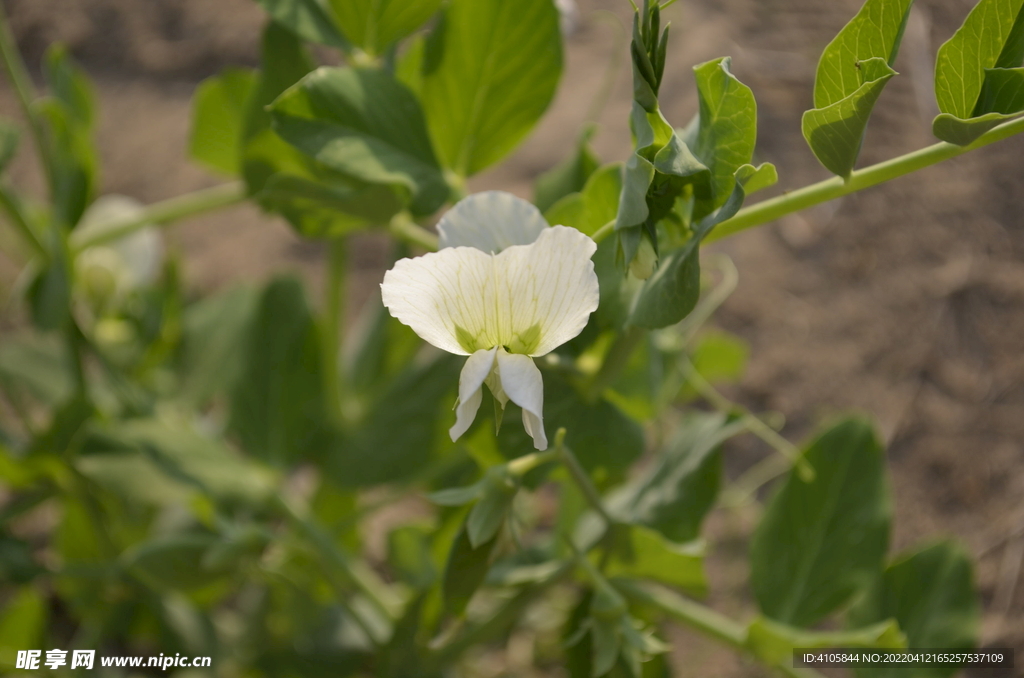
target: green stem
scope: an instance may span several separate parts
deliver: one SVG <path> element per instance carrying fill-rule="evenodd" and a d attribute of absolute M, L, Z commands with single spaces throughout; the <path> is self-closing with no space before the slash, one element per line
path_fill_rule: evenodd
<path fill-rule="evenodd" d="M 338 366 L 341 338 L 340 329 L 344 319 L 346 270 L 347 270 L 347 242 L 342 236 L 330 242 L 330 251 L 325 306 L 323 337 L 323 370 L 328 411 L 332 419 L 340 419 L 342 411 L 341 377 Z"/>
<path fill-rule="evenodd" d="M 560 451 L 557 449 L 541 452 L 534 452 L 517 458 L 507 463 L 506 467 L 509 473 L 517 477 L 522 477 L 527 473 L 544 464 L 560 460 Z"/>
<path fill-rule="evenodd" d="M 853 172 L 848 181 L 835 177 L 744 208 L 732 218 L 718 225 L 706 238 L 706 243 L 732 235 L 746 229 L 773 221 L 788 214 L 891 180 L 999 141 L 1024 131 L 1024 117 L 997 126 L 984 134 L 971 144 L 962 146 L 941 142 L 917 151 L 874 165 Z"/>
<path fill-rule="evenodd" d="M 53 176 L 41 123 L 32 106 L 36 96 L 32 82 L 25 64 L 18 49 L 3 6 L 0 2 L 0 53 L 20 106 L 29 126 L 37 151 L 49 183 L 52 189 Z"/>
<path fill-rule="evenodd" d="M 626 366 L 630 357 L 638 344 L 645 336 L 645 331 L 637 327 L 629 327 L 618 335 L 609 349 L 599 370 L 594 376 L 587 388 L 586 395 L 591 402 L 596 401 L 601 395 L 615 380 Z"/>
<path fill-rule="evenodd" d="M 405 212 L 400 212 L 389 222 L 389 230 L 395 237 L 430 251 L 436 251 L 439 246 L 438 236 L 415 223 L 409 214 Z"/>
<path fill-rule="evenodd" d="M 45 261 L 49 260 L 49 255 L 45 247 L 29 224 L 15 198 L 5 186 L 0 186 L 0 207 L 8 216 L 11 223 L 33 250 L 35 254 Z"/>
<path fill-rule="evenodd" d="M 71 242 L 74 251 L 80 251 L 89 247 L 114 241 L 126 236 L 148 225 L 163 225 L 211 211 L 228 207 L 244 201 L 247 196 L 244 184 L 240 181 L 225 183 L 208 189 L 204 189 L 149 205 L 135 218 L 120 221 L 97 228 L 92 237 L 75 237 L 79 232 L 72 233 Z"/>
<path fill-rule="evenodd" d="M 748 635 L 742 625 L 712 609 L 683 597 L 664 587 L 652 584 L 642 584 L 628 580 L 616 580 L 614 583 L 617 590 L 636 602 L 656 608 L 707 636 L 744 653 L 750 653 L 746 640 Z M 788 676 L 795 678 L 824 678 L 818 673 L 810 669 L 798 669 L 782 664 L 778 664 L 773 667 Z"/>
<path fill-rule="evenodd" d="M 602 518 L 606 525 L 610 526 L 616 522 L 608 513 L 604 506 L 600 495 L 587 473 L 569 447 L 564 444 L 566 429 L 561 427 L 556 434 L 555 443 L 555 448 L 573 479 L 582 492 L 589 505 Z"/>

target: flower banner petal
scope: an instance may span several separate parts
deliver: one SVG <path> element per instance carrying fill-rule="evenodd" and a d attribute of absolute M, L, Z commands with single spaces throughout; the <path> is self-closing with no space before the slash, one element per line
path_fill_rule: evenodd
<path fill-rule="evenodd" d="M 494 365 L 496 348 L 478 350 L 468 358 L 461 372 L 459 382 L 459 398 L 456 410 L 456 423 L 450 428 L 449 433 L 453 442 L 469 429 L 473 422 L 482 400 L 482 388 L 485 380 L 491 372 Z"/>
<path fill-rule="evenodd" d="M 586 325 L 590 314 L 597 309 L 599 300 L 599 284 L 591 258 L 596 250 L 596 242 L 572 227 L 556 226 L 544 230 L 532 245 L 509 248 L 495 258 L 499 308 L 509 313 L 506 326 L 501 327 L 501 334 L 513 352 L 537 356 L 544 355 L 578 335 Z"/>
<path fill-rule="evenodd" d="M 548 225 L 538 208 L 529 202 L 509 193 L 500 191 L 485 191 L 463 199 L 444 215 L 438 224 L 439 242 L 441 248 L 467 246 L 495 254 L 511 246 L 532 244 Z"/>
<path fill-rule="evenodd" d="M 522 409 L 524 427 L 529 435 L 533 438 L 536 449 L 545 450 L 548 445 L 543 425 L 543 401 L 544 397 L 542 376 L 533 359 L 525 355 L 508 353 L 500 349 L 497 353 L 498 372 L 502 386 L 509 399 Z"/>

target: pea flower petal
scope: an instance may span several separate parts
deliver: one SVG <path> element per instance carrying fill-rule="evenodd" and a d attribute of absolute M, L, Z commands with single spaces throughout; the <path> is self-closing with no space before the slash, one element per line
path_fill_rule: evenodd
<path fill-rule="evenodd" d="M 529 202 L 509 193 L 500 191 L 488 191 L 472 195 L 460 201 L 442 217 L 438 224 L 439 242 L 440 248 L 467 246 L 495 254 L 511 246 L 532 244 L 548 225 L 538 208 Z"/>

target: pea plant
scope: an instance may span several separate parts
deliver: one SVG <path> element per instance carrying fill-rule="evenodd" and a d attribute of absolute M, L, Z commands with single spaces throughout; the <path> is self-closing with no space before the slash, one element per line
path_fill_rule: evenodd
<path fill-rule="evenodd" d="M 458 675 L 668 676 L 686 657 L 672 654 L 665 628 L 677 623 L 784 676 L 816 676 L 793 666 L 793 648 L 974 648 L 980 614 L 967 552 L 948 539 L 890 553 L 893 504 L 883 448 L 870 420 L 847 416 L 797 445 L 778 435 L 779 423 L 728 400 L 713 384 L 739 376 L 745 352 L 738 338 L 704 326 L 736 283 L 736 270 L 720 255 L 700 256 L 701 245 L 1024 132 L 1024 0 L 981 0 L 936 55 L 937 144 L 869 167 L 856 163 L 873 107 L 889 81 L 913 0 L 870 0 L 821 53 L 811 107 L 800 122 L 808 145 L 833 178 L 754 203 L 749 197 L 778 181 L 771 163 L 754 164 L 758 108 L 726 56 L 692 68 L 700 107 L 690 120 L 668 121 L 658 105 L 671 43 L 666 10 L 675 0 L 635 4 L 630 43 L 633 153 L 603 165 L 583 131 L 570 156 L 538 178 L 534 203 L 500 191 L 468 194 L 467 180 L 510 155 L 550 106 L 564 62 L 559 6 L 551 0 L 258 0 L 267 14 L 259 69 L 230 68 L 195 90 L 190 154 L 231 181 L 150 206 L 99 193 L 93 85 L 64 48 L 54 45 L 44 59 L 45 95 L 37 94 L 0 8 L 0 51 L 24 121 L 0 123 L 0 169 L 7 165 L 24 135 L 37 151 L 48 194 L 27 197 L 0 183 L 10 256 L 25 263 L 15 291 L 25 322 L 0 338 L 0 573 L 0 661 L 9 672 L 17 651 L 35 647 L 212 657 L 212 667 L 176 675 L 428 677 Z M 195 298 L 186 292 L 176 256 L 162 253 L 160 226 L 246 200 L 286 220 L 300 236 L 326 244 L 326 284 L 315 305 L 298 279 L 284 276 Z M 751 603 L 740 619 L 707 605 L 705 519 L 711 510 L 742 511 L 757 518 L 749 545 Z M 357 321 L 345 327 L 350 237 L 367 230 L 391 234 L 392 266 Z M 757 435 L 773 453 L 735 479 L 722 472 L 726 440 Z M 918 675 L 949 676 L 953 665 Z"/>

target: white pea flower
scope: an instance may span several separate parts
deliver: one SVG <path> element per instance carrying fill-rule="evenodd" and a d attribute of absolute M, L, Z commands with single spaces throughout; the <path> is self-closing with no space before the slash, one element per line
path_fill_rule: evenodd
<path fill-rule="evenodd" d="M 383 303 L 394 317 L 411 328 L 425 341 L 450 353 L 469 356 L 460 376 L 456 420 L 449 432 L 454 442 L 471 426 L 481 403 L 484 383 L 503 409 L 509 399 L 522 408 L 523 425 L 539 451 L 548 448 L 543 423 L 543 379 L 532 358 L 544 355 L 580 334 L 599 302 L 599 286 L 591 258 L 597 248 L 594 240 L 575 229 L 562 226 L 549 227 L 541 214 L 532 204 L 504 192 L 485 192 L 461 200 L 439 223 L 441 251 L 399 261 L 387 272 L 381 286 Z"/>

